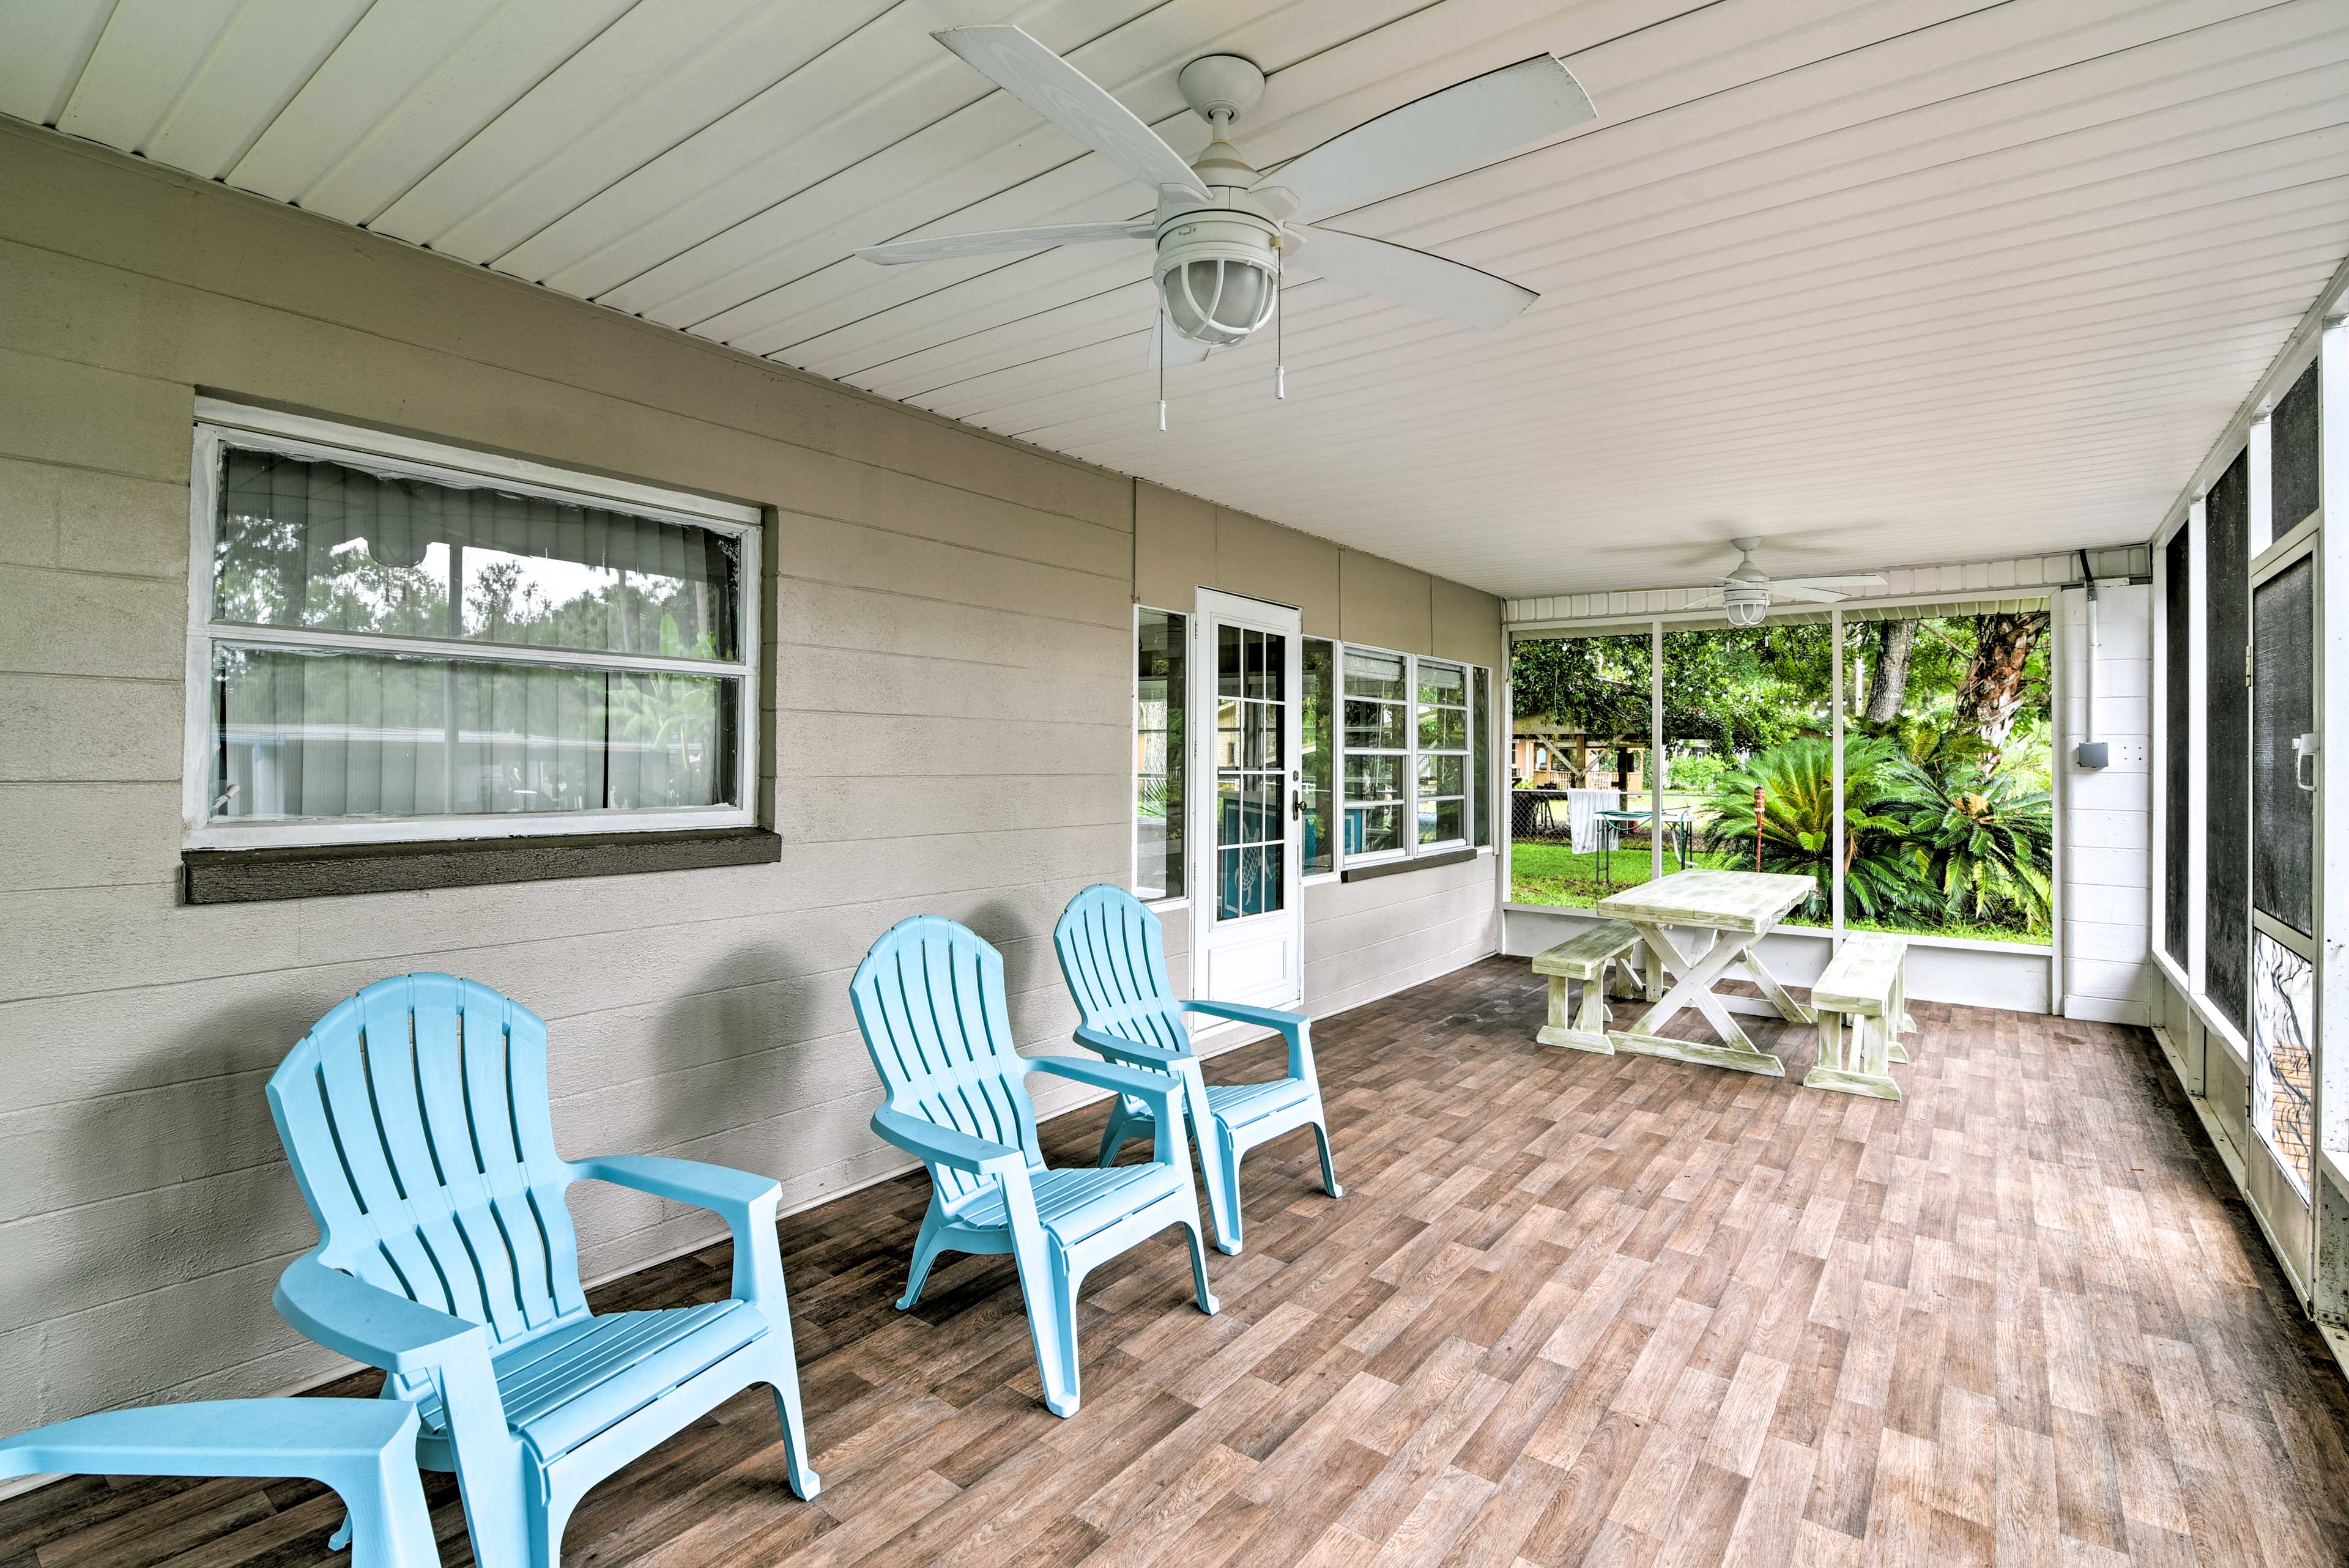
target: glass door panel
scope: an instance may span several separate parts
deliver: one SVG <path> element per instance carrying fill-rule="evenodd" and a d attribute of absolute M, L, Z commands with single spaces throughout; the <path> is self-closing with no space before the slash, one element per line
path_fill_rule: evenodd
<path fill-rule="evenodd" d="M 1218 692 L 1216 748 L 1217 919 L 1232 920 L 1275 913 L 1287 907 L 1286 841 L 1288 836 L 1286 737 L 1289 702 L 1286 676 L 1289 640 L 1281 634 L 1228 624 L 1217 626 Z"/>

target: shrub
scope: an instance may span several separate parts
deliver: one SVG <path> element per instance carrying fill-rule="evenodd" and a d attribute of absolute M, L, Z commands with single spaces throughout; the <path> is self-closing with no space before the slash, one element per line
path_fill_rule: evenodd
<path fill-rule="evenodd" d="M 1833 750 L 1829 741 L 1807 737 L 1783 743 L 1754 757 L 1747 767 L 1723 774 L 1704 807 L 1707 841 L 1714 849 L 1752 865 L 1756 832 L 1752 797 L 1757 785 L 1764 790 L 1764 808 L 1761 831 L 1761 870 L 1812 876 L 1817 886 L 1811 903 L 1822 911 L 1829 906 L 1835 864 Z M 1849 736 L 1844 748 L 1846 840 L 1841 849 L 1847 908 L 1864 918 L 1881 919 L 1924 902 L 1919 862 L 1905 842 L 1904 797 L 1894 775 L 1899 755 L 1893 740 L 1873 736 Z"/>

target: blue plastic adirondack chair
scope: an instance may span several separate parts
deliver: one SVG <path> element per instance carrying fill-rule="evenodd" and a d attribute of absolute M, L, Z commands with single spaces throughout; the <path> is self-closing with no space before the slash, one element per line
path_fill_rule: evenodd
<path fill-rule="evenodd" d="M 854 1010 L 887 1096 L 871 1121 L 877 1135 L 925 1161 L 932 1181 L 932 1198 L 918 1234 L 901 1311 L 916 1305 L 929 1269 L 940 1252 L 1012 1254 L 1025 1300 L 1046 1403 L 1057 1416 L 1073 1416 L 1081 1403 L 1075 1303 L 1085 1274 L 1172 1224 L 1187 1229 L 1197 1305 L 1215 1314 L 1182 1120 L 1180 1088 L 1169 1078 L 1081 1057 L 1022 1057 L 1012 1047 L 1000 954 L 952 920 L 921 915 L 896 923 L 874 944 L 852 981 Z M 1023 1080 L 1030 1071 L 1041 1071 L 1141 1097 L 1163 1118 L 1154 1162 L 1109 1171 L 1049 1169 L 1039 1149 L 1034 1109 Z"/>
<path fill-rule="evenodd" d="M 485 1568 L 558 1568 L 563 1531 L 575 1503 L 592 1485 L 744 1388 L 764 1383 L 777 1398 L 793 1491 L 813 1498 L 775 1220 L 781 1189 L 770 1178 L 683 1160 L 624 1156 L 564 1161 L 554 1152 L 546 1085 L 544 1023 L 529 1010 L 477 983 L 429 973 L 381 980 L 334 1008 L 287 1057 L 267 1085 L 274 1118 L 323 1242 L 285 1271 L 274 1298 L 283 1317 L 316 1343 L 386 1371 L 383 1397 L 414 1402 L 423 1423 L 418 1461 L 458 1475 L 476 1559 Z M 591 1315 L 583 1295 L 565 1189 L 578 1179 L 609 1181 L 723 1215 L 734 1237 L 732 1298 L 695 1307 Z"/>
<path fill-rule="evenodd" d="M 1335 1173 L 1306 1016 L 1294 1013 L 1233 1003 L 1175 999 L 1167 970 L 1159 920 L 1130 893 L 1110 884 L 1095 884 L 1071 900 L 1056 928 L 1055 944 L 1063 974 L 1083 1018 L 1076 1040 L 1107 1057 L 1152 1072 L 1173 1074 L 1182 1085 L 1206 1178 L 1218 1248 L 1238 1254 L 1244 1238 L 1237 1168 L 1246 1150 L 1301 1127 L 1311 1126 L 1318 1142 L 1324 1188 L 1333 1199 L 1343 1195 Z M 1288 1043 L 1288 1070 L 1285 1078 L 1259 1083 L 1207 1086 L 1183 1021 L 1186 1012 L 1263 1026 L 1279 1032 Z M 1110 1168 L 1128 1138 L 1151 1133 L 1155 1117 L 1147 1103 L 1123 1095 L 1112 1108 L 1098 1161 Z"/>

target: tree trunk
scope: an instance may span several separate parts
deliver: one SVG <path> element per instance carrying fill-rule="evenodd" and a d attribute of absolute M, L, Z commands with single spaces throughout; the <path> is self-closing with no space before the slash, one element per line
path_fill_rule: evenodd
<path fill-rule="evenodd" d="M 1864 720 L 1874 726 L 1888 726 L 1898 720 L 1905 697 L 1911 656 L 1920 624 L 1915 618 L 1897 618 L 1878 621 L 1876 656 L 1863 712 Z"/>
<path fill-rule="evenodd" d="M 1995 766 L 2024 702 L 2024 676 L 2028 659 L 2049 623 L 2047 612 L 1994 614 L 1979 617 L 1975 647 L 1958 691 L 1955 721 L 1978 734 L 1987 748 L 1989 764 Z"/>

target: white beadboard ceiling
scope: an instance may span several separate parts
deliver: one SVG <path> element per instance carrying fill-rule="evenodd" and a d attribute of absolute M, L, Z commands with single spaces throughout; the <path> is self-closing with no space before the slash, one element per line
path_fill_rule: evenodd
<path fill-rule="evenodd" d="M 1733 564 L 1727 536 L 1766 535 L 1765 568 L 1807 571 L 2037 552 L 2145 536 L 2349 248 L 2349 6 L 2341 0 L 26 0 L 0 8 L 0 110 L 979 426 L 1185 490 L 1516 597 L 1666 584 Z M 848 253 L 902 235 L 1132 217 L 1151 205 L 1138 188 L 936 45 L 936 27 L 1016 21 L 1094 77 L 1188 156 L 1206 139 L 1174 88 L 1179 66 L 1212 50 L 1246 54 L 1270 74 L 1238 144 L 1262 168 L 1424 92 L 1544 49 L 1567 59 L 1599 107 L 1597 121 L 1549 144 L 1329 221 L 1503 273 L 1544 296 L 1510 330 L 1482 334 L 1293 273 L 1286 329 L 1288 399 L 1275 403 L 1269 340 L 1168 373 L 1172 429 L 1156 430 L 1146 253 L 1089 247 L 884 270 Z"/>

